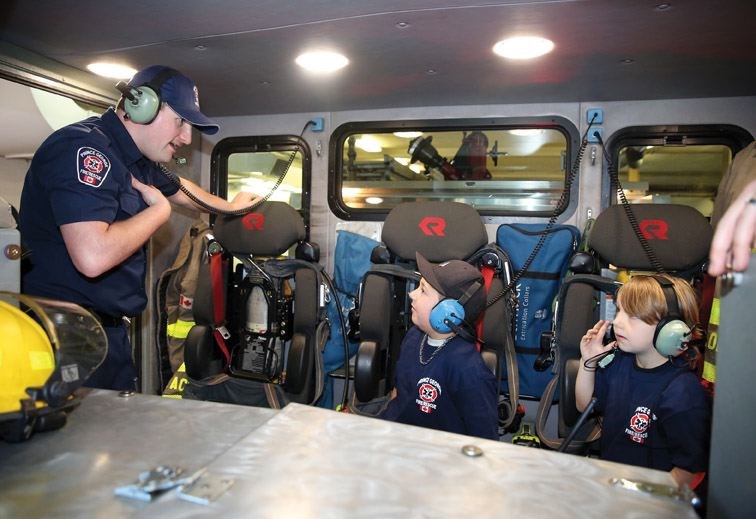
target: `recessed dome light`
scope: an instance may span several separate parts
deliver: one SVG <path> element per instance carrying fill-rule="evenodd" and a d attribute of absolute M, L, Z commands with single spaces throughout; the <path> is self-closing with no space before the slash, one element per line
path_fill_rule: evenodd
<path fill-rule="evenodd" d="M 315 51 L 304 53 L 297 57 L 295 61 L 298 65 L 307 70 L 312 72 L 323 73 L 333 72 L 342 68 L 349 64 L 349 60 L 341 54 L 327 51 Z"/>
<path fill-rule="evenodd" d="M 514 129 L 508 131 L 512 135 L 526 137 L 532 136 L 539 135 L 543 134 L 544 130 L 542 129 Z"/>
<path fill-rule="evenodd" d="M 539 37 L 513 37 L 497 42 L 493 48 L 494 53 L 503 57 L 511 59 L 532 59 L 546 54 L 552 51 L 554 47 L 554 43 L 550 40 Z"/>
<path fill-rule="evenodd" d="M 380 143 L 375 139 L 369 136 L 362 136 L 355 141 L 355 146 L 361 149 L 366 152 L 373 153 L 380 153 L 382 150 Z"/>
<path fill-rule="evenodd" d="M 422 135 L 422 132 L 418 131 L 396 131 L 398 132 L 393 132 L 393 135 L 400 138 L 414 138 L 418 137 Z"/>
<path fill-rule="evenodd" d="M 87 69 L 100 76 L 115 79 L 129 79 L 138 71 L 128 66 L 109 63 L 100 62 L 98 63 L 92 63 L 87 65 Z"/>

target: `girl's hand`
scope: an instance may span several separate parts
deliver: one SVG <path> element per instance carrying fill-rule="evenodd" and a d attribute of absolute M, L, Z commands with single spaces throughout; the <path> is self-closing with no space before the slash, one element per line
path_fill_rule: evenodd
<path fill-rule="evenodd" d="M 608 328 L 612 323 L 607 320 L 599 320 L 581 339 L 580 346 L 581 356 L 584 361 L 590 358 L 610 350 L 616 345 L 616 340 L 606 345 L 603 345 L 603 340 Z"/>

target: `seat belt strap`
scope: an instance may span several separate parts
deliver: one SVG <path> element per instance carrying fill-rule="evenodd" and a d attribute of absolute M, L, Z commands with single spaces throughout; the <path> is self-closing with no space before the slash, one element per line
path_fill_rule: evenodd
<path fill-rule="evenodd" d="M 496 271 L 493 267 L 485 265 L 481 267 L 481 271 L 483 276 L 486 295 L 486 300 L 490 291 L 492 280 Z M 478 339 L 482 338 L 483 330 L 483 321 L 485 312 L 483 312 L 477 324 L 477 335 Z M 477 350 L 480 351 L 481 343 L 478 341 L 476 345 Z"/>
<path fill-rule="evenodd" d="M 217 344 L 225 358 L 225 367 L 228 368 L 230 364 L 231 356 L 225 341 L 231 336 L 224 325 L 225 317 L 225 307 L 223 293 L 223 262 L 220 250 L 214 250 L 210 246 L 210 270 L 212 291 L 214 328 L 213 334 Z"/>

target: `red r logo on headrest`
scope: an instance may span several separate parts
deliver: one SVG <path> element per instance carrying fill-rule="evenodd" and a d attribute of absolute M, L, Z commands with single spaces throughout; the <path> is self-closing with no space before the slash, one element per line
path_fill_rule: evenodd
<path fill-rule="evenodd" d="M 264 221 L 264 215 L 259 213 L 247 213 L 242 220 L 243 225 L 250 231 L 255 230 L 262 230 Z"/>
<path fill-rule="evenodd" d="M 432 236 L 445 236 L 444 230 L 445 230 L 446 223 L 444 219 L 440 217 L 426 217 L 419 223 L 419 227 L 425 235 Z"/>
<path fill-rule="evenodd" d="M 656 239 L 663 240 L 667 240 L 669 239 L 667 235 L 668 225 L 666 221 L 662 220 L 642 220 L 639 225 L 642 234 L 645 239 L 650 240 Z"/>

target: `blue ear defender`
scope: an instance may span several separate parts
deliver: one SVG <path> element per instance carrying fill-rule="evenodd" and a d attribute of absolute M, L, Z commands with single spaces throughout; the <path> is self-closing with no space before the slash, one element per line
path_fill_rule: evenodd
<path fill-rule="evenodd" d="M 465 310 L 463 305 L 475 294 L 482 285 L 482 283 L 475 281 L 463 294 L 458 300 L 449 298 L 439 301 L 433 308 L 430 313 L 429 319 L 432 329 L 440 333 L 449 333 L 462 324 L 465 318 Z"/>
<path fill-rule="evenodd" d="M 465 311 L 463 306 L 458 300 L 452 299 L 444 299 L 436 304 L 431 311 L 429 318 L 431 327 L 436 331 L 440 333 L 449 333 L 453 331 L 452 326 L 457 326 L 461 324 L 465 316 Z"/>
<path fill-rule="evenodd" d="M 667 314 L 657 325 L 654 333 L 653 344 L 656 350 L 662 355 L 666 357 L 674 356 L 684 348 L 685 344 L 691 336 L 691 329 L 682 319 L 679 307 L 677 296 L 672 283 L 666 279 L 656 276 L 652 276 L 660 285 L 664 294 L 668 310 Z"/>

